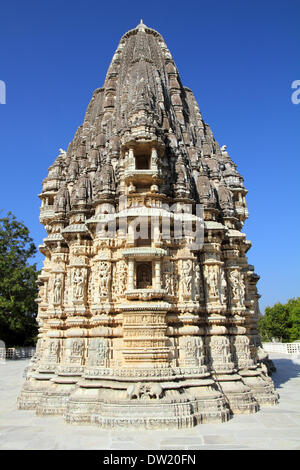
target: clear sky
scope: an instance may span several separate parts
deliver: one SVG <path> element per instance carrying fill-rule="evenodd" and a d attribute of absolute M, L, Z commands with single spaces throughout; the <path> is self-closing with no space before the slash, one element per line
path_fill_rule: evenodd
<path fill-rule="evenodd" d="M 41 183 L 60 148 L 66 149 L 82 121 L 94 89 L 103 85 L 109 63 L 122 35 L 137 25 L 142 17 L 145 24 L 159 31 L 165 39 L 179 70 L 183 84 L 193 90 L 205 121 L 210 125 L 219 144 L 226 144 L 229 153 L 245 180 L 250 217 L 243 228 L 254 245 L 248 253 L 249 261 L 261 277 L 258 286 L 261 296 L 261 310 L 277 301 L 286 302 L 289 298 L 300 296 L 300 248 L 299 186 L 300 179 L 299 146 L 300 104 L 292 104 L 292 82 L 300 79 L 300 0 L 245 0 L 123 1 L 68 0 L 22 1 L 11 0 L 0 5 L 0 42 L 1 46 L 0 79 L 6 83 L 6 104 L 0 104 L 0 153 L 1 157 L 0 208 L 6 212 L 10 210 L 27 225 L 36 244 L 40 244 L 46 234 L 38 219 L 40 202 L 37 195 L 41 190 Z M 40 268 L 43 257 L 38 255 L 37 260 Z"/>

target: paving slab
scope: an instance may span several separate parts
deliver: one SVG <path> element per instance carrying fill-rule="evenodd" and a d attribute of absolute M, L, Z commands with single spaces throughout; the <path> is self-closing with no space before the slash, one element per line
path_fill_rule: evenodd
<path fill-rule="evenodd" d="M 32 410 L 17 410 L 17 397 L 24 381 L 23 373 L 30 360 L 8 360 L 0 365 L 0 449 L 23 450 L 57 450 L 91 450 L 95 449 L 116 450 L 225 450 L 300 450 L 300 359 L 281 354 L 269 354 L 277 369 L 272 378 L 280 396 L 278 405 L 262 408 L 256 413 L 235 416 L 226 423 L 214 424 L 203 424 L 191 429 L 170 431 L 160 430 L 156 431 L 106 430 L 91 426 L 74 426 L 66 424 L 62 417 L 38 417 Z"/>

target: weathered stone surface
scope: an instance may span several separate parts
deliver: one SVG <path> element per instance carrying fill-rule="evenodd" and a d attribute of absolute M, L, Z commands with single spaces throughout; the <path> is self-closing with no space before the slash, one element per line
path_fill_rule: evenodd
<path fill-rule="evenodd" d="M 227 421 L 231 413 L 250 413 L 258 410 L 260 404 L 274 404 L 277 400 L 272 381 L 268 376 L 269 359 L 262 352 L 257 327 L 259 312 L 256 284 L 259 279 L 245 257 L 250 245 L 241 229 L 248 215 L 243 181 L 224 146 L 220 147 L 202 116 L 191 90 L 182 85 L 176 66 L 161 35 L 142 23 L 123 36 L 110 64 L 103 87 L 95 91 L 87 110 L 83 125 L 79 127 L 66 152 L 61 150 L 43 183 L 40 219 L 48 233 L 39 249 L 45 256 L 44 266 L 39 277 L 39 334 L 38 347 L 18 402 L 21 409 L 36 409 L 38 415 L 63 414 L 67 422 L 77 424 L 88 423 L 103 427 L 166 428 L 190 427 L 198 423 Z"/>

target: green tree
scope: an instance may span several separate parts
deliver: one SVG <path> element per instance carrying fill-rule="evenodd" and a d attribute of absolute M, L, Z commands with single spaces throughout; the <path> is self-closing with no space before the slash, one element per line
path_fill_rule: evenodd
<path fill-rule="evenodd" d="M 267 307 L 265 310 L 265 315 L 261 318 L 259 322 L 259 326 L 263 342 L 264 341 L 269 341 L 273 338 L 277 338 L 283 341 L 289 341 L 288 332 L 289 314 L 288 309 L 285 304 L 277 303 L 272 307 Z"/>
<path fill-rule="evenodd" d="M 291 325 L 289 329 L 289 341 L 291 342 L 296 340 L 300 340 L 300 297 L 298 298 L 289 300 L 287 304 L 289 309 L 290 315 L 290 323 Z"/>
<path fill-rule="evenodd" d="M 277 303 L 272 307 L 267 307 L 265 310 L 265 314 L 259 321 L 259 329 L 263 341 L 269 341 L 273 338 L 276 338 L 284 342 L 291 342 L 300 339 L 300 298 L 296 299 L 291 299 L 285 304 Z"/>
<path fill-rule="evenodd" d="M 38 274 L 35 263 L 30 264 L 30 259 L 35 255 L 37 251 L 32 239 L 29 235 L 29 229 L 21 222 L 16 220 L 16 217 L 9 211 L 7 216 L 0 218 L 0 339 L 4 341 L 7 347 L 15 346 L 30 345 L 34 344 L 37 333 L 37 325 L 36 321 L 37 307 L 35 300 L 38 290 L 36 282 Z"/>

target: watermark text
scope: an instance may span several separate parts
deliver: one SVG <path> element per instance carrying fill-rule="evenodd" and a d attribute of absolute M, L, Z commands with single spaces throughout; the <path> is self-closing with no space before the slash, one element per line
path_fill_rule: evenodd
<path fill-rule="evenodd" d="M 6 85 L 4 81 L 2 80 L 0 80 L 0 104 L 6 104 Z"/>
<path fill-rule="evenodd" d="M 292 93 L 291 97 L 291 100 L 293 104 L 299 104 L 300 102 L 300 80 L 294 80 L 291 85 L 291 88 L 296 90 Z"/>

